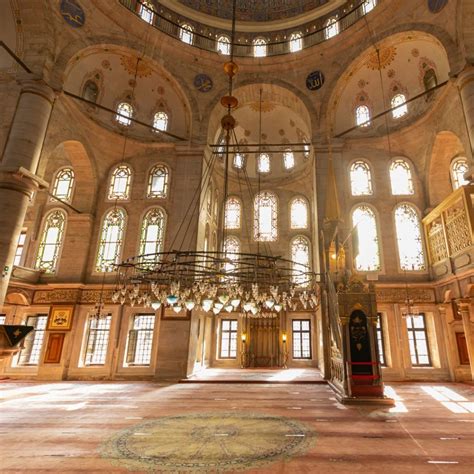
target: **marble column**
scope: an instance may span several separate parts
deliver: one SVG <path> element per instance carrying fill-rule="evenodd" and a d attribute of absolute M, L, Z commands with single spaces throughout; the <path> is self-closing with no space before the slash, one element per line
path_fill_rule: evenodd
<path fill-rule="evenodd" d="M 471 375 L 472 380 L 474 381 L 474 303 L 470 299 L 458 301 L 458 307 L 462 317 L 463 327 L 466 340 L 467 347 L 469 358 L 470 363 Z"/>
<path fill-rule="evenodd" d="M 37 168 L 55 97 L 54 91 L 40 80 L 28 79 L 21 81 L 22 88 L 0 165 L 0 268 L 1 272 L 0 287 L 0 307 L 3 305 L 12 269 L 15 252 L 28 205 L 35 191 L 39 188 L 48 184 L 35 175 Z"/>
<path fill-rule="evenodd" d="M 463 108 L 471 146 L 471 150 L 474 150 L 474 66 L 469 65 L 459 74 L 457 83 L 460 93 L 461 100 Z"/>

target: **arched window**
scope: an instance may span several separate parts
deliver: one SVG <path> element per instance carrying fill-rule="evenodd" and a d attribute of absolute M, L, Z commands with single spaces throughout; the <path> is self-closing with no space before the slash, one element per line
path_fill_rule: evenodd
<path fill-rule="evenodd" d="M 139 253 L 142 257 L 141 261 L 145 264 L 152 264 L 157 262 L 157 258 L 156 254 L 163 251 L 164 244 L 165 226 L 166 219 L 164 211 L 159 208 L 153 208 L 146 213 L 142 222 L 140 244 L 139 249 Z"/>
<path fill-rule="evenodd" d="M 420 221 L 417 212 L 414 207 L 408 204 L 399 204 L 395 210 L 395 223 L 397 239 L 400 268 L 407 271 L 415 271 L 426 270 L 425 259 L 423 248 L 421 228 Z"/>
<path fill-rule="evenodd" d="M 256 196 L 254 202 L 254 237 L 256 241 L 276 241 L 278 234 L 278 229 L 277 225 L 278 213 L 277 198 L 272 192 L 262 192 Z"/>
<path fill-rule="evenodd" d="M 108 200 L 128 200 L 129 198 L 131 178 L 131 169 L 126 165 L 118 165 L 112 174 L 110 183 L 109 187 Z"/>
<path fill-rule="evenodd" d="M 113 265 L 118 264 L 121 256 L 126 218 L 126 214 L 124 210 L 119 208 L 115 208 L 107 212 L 107 213 L 104 217 L 101 231 L 96 262 L 96 271 L 101 272 L 108 272 L 113 271 Z"/>
<path fill-rule="evenodd" d="M 151 3 L 147 1 L 143 1 L 143 2 L 139 4 L 139 16 L 145 21 L 150 24 L 153 24 L 154 14 L 153 7 Z"/>
<path fill-rule="evenodd" d="M 392 195 L 414 195 L 414 188 L 413 184 L 412 175 L 409 164 L 405 161 L 401 159 L 393 161 L 390 167 L 390 176 Z"/>
<path fill-rule="evenodd" d="M 291 229 L 306 229 L 308 226 L 308 207 L 305 198 L 297 197 L 292 200 L 290 207 L 290 223 Z"/>
<path fill-rule="evenodd" d="M 239 170 L 243 169 L 245 166 L 245 155 L 241 153 L 236 153 L 234 156 L 233 164 L 234 168 L 238 169 Z"/>
<path fill-rule="evenodd" d="M 54 210 L 48 214 L 45 220 L 43 230 L 40 241 L 36 262 L 36 269 L 41 270 L 49 274 L 54 274 L 57 268 L 58 261 L 64 234 L 67 216 L 65 212 L 61 210 Z"/>
<path fill-rule="evenodd" d="M 193 28 L 191 25 L 187 24 L 182 24 L 180 27 L 179 36 L 180 34 L 180 40 L 185 43 L 191 45 L 193 44 L 194 37 Z"/>
<path fill-rule="evenodd" d="M 166 198 L 168 193 L 168 187 L 169 173 L 167 167 L 163 165 L 155 165 L 151 170 L 149 174 L 147 194 L 147 198 Z"/>
<path fill-rule="evenodd" d="M 355 266 L 358 271 L 376 271 L 380 269 L 380 256 L 378 232 L 376 218 L 374 213 L 367 205 L 360 205 L 352 212 L 352 223 L 357 240 L 357 244 L 355 249 Z"/>
<path fill-rule="evenodd" d="M 339 32 L 339 23 L 337 19 L 338 18 L 331 18 L 326 22 L 325 31 L 324 29 L 325 34 L 325 38 L 328 39 L 335 37 Z"/>
<path fill-rule="evenodd" d="M 300 32 L 295 32 L 291 34 L 289 46 L 290 46 L 290 52 L 294 53 L 299 51 L 302 50 L 303 46 L 303 40 L 302 33 Z"/>
<path fill-rule="evenodd" d="M 363 127 L 367 127 L 371 125 L 371 119 L 370 110 L 368 106 L 366 105 L 361 105 L 356 108 L 356 125 L 359 126 Z"/>
<path fill-rule="evenodd" d="M 406 98 L 404 94 L 396 94 L 392 99 L 391 101 L 392 115 L 395 120 L 404 116 L 408 113 L 408 107 L 406 103 Z"/>
<path fill-rule="evenodd" d="M 219 54 L 226 55 L 230 55 L 231 51 L 231 46 L 229 37 L 225 36 L 226 35 L 222 35 L 218 38 L 217 43 L 217 51 Z"/>
<path fill-rule="evenodd" d="M 377 4 L 377 0 L 365 0 L 365 1 L 362 6 L 364 15 L 365 14 L 367 14 L 374 9 Z"/>
<path fill-rule="evenodd" d="M 233 263 L 239 259 L 238 255 L 241 251 L 240 242 L 235 236 L 230 236 L 225 239 L 224 248 L 225 256 L 229 261 L 225 262 L 224 267 L 224 273 L 233 273 L 236 269 L 236 263 Z"/>
<path fill-rule="evenodd" d="M 267 56 L 267 41 L 263 38 L 256 38 L 253 42 L 253 49 L 254 57 L 263 57 Z"/>
<path fill-rule="evenodd" d="M 270 165 L 270 157 L 267 153 L 263 153 L 259 155 L 258 160 L 257 170 L 258 172 L 263 174 L 268 173 L 270 173 L 271 168 Z"/>
<path fill-rule="evenodd" d="M 153 122 L 154 131 L 167 131 L 168 129 L 169 118 L 167 113 L 163 111 L 162 111 L 155 113 L 154 117 Z"/>
<path fill-rule="evenodd" d="M 295 165 L 295 161 L 294 154 L 291 149 L 287 149 L 283 154 L 283 160 L 284 168 L 287 170 L 291 170 Z"/>
<path fill-rule="evenodd" d="M 373 195 L 371 172 L 369 166 L 366 162 L 360 160 L 353 163 L 350 169 L 351 193 L 354 196 Z"/>
<path fill-rule="evenodd" d="M 227 199 L 225 210 L 225 229 L 239 229 L 241 226 L 241 203 L 238 198 L 231 197 Z"/>
<path fill-rule="evenodd" d="M 436 73 L 433 68 L 430 68 L 425 71 L 423 78 L 423 82 L 425 89 L 425 91 L 428 91 L 432 89 L 438 85 L 438 81 Z M 429 97 L 433 96 L 432 95 L 432 91 L 428 96 Z"/>
<path fill-rule="evenodd" d="M 310 244 L 307 238 L 302 236 L 298 236 L 291 241 L 291 259 L 293 263 L 292 273 L 292 282 L 299 287 L 305 287 L 309 283 L 309 279 L 306 273 L 310 271 Z"/>
<path fill-rule="evenodd" d="M 99 90 L 98 86 L 95 81 L 91 80 L 87 80 L 83 88 L 82 97 L 87 100 L 91 102 L 96 103 L 98 98 Z"/>
<path fill-rule="evenodd" d="M 133 115 L 133 108 L 129 103 L 125 102 L 121 102 L 117 107 L 116 121 L 121 125 L 126 126 L 130 126 L 131 122 L 131 119 Z"/>
<path fill-rule="evenodd" d="M 464 176 L 469 170 L 468 161 L 464 158 L 458 158 L 453 160 L 451 164 L 451 174 L 453 189 L 455 190 L 465 185 L 469 184 L 469 181 L 464 178 Z"/>
<path fill-rule="evenodd" d="M 53 196 L 63 201 L 70 202 L 72 201 L 72 193 L 74 185 L 75 176 L 72 168 L 63 168 L 57 172 L 54 182 L 53 188 L 52 192 Z"/>

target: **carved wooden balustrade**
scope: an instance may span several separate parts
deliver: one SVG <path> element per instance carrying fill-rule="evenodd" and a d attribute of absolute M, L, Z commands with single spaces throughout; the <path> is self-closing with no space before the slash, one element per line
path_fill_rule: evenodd
<path fill-rule="evenodd" d="M 473 202 L 474 198 L 474 185 L 468 185 L 460 188 L 454 192 L 427 215 L 423 220 L 429 260 L 432 269 L 432 273 L 435 278 L 441 278 L 449 274 L 455 273 L 460 270 L 464 270 L 474 262 L 473 234 L 474 212 Z"/>

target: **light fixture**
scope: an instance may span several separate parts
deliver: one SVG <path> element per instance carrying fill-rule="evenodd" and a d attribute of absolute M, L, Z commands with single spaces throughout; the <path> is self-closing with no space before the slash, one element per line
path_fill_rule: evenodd
<path fill-rule="evenodd" d="M 233 92 L 233 80 L 239 69 L 234 60 L 234 51 L 236 24 L 236 0 L 234 0 L 229 60 L 224 64 L 224 71 L 228 78 L 228 92 L 221 100 L 221 104 L 227 110 L 221 121 L 223 141 L 211 146 L 214 161 L 219 156 L 225 158 L 224 169 L 223 209 L 218 228 L 217 250 L 190 251 L 181 249 L 153 254 L 135 256 L 117 265 L 117 279 L 113 300 L 122 304 L 151 306 L 153 300 L 178 312 L 185 308 L 189 310 L 200 310 L 217 315 L 222 311 L 240 313 L 244 316 L 258 318 L 274 317 L 283 310 L 313 309 L 318 302 L 319 288 L 316 274 L 305 266 L 280 257 L 262 253 L 258 245 L 256 253 L 232 253 L 232 260 L 225 249 L 226 233 L 224 213 L 229 191 L 230 154 L 241 153 L 235 135 L 236 121 L 232 114 L 239 103 Z M 192 216 L 200 193 L 196 193 L 196 202 L 192 201 L 186 214 Z M 189 229 L 185 222 L 181 229 Z M 177 234 L 172 242 L 179 241 Z M 185 241 L 185 236 L 180 235 L 181 241 Z M 209 176 L 213 169 L 209 166 Z"/>

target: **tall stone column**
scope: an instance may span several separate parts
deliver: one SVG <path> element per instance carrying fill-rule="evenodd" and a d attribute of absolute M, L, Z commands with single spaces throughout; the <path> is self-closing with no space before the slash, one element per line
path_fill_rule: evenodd
<path fill-rule="evenodd" d="M 470 363 L 471 375 L 472 380 L 474 381 L 474 303 L 469 299 L 465 300 L 460 300 L 458 303 L 459 310 L 461 314 L 463 323 L 463 327 L 466 340 L 467 347 L 469 358 Z"/>
<path fill-rule="evenodd" d="M 19 236 L 24 220 L 28 204 L 35 190 L 47 184 L 35 175 L 39 160 L 55 97 L 54 91 L 40 80 L 28 79 L 21 82 L 22 88 L 13 120 L 0 165 L 0 269 L 1 273 L 0 284 L 0 308 L 3 304 L 10 278 L 15 253 Z"/>
<path fill-rule="evenodd" d="M 471 150 L 474 150 L 474 66 L 469 65 L 458 75 L 458 87 L 460 92 L 461 100 L 463 108 L 469 135 Z"/>

